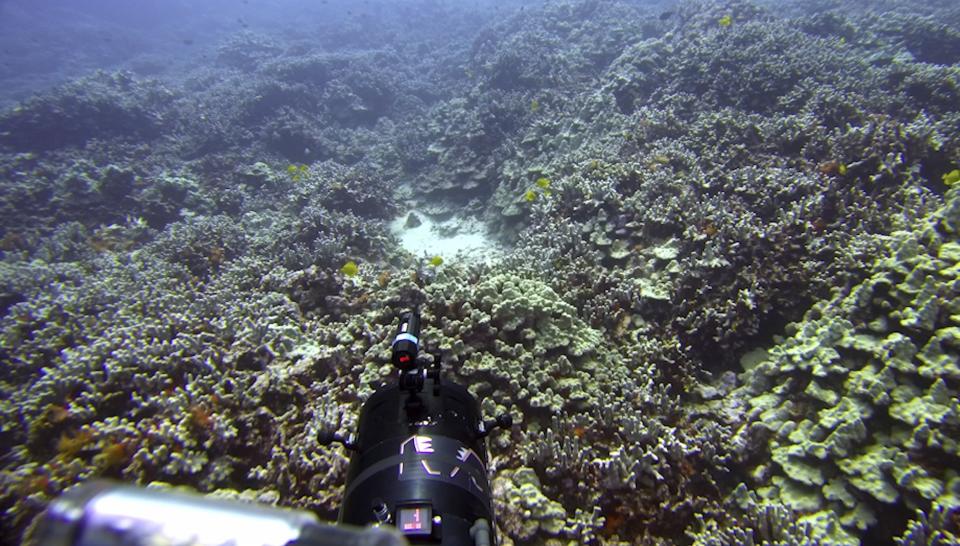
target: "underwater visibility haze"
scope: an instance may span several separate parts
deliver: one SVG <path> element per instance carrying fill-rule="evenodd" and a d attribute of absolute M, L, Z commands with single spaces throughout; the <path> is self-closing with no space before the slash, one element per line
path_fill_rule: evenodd
<path fill-rule="evenodd" d="M 2 0 L 0 15 L 0 544 L 21 544 L 49 502 L 76 484 L 101 476 L 139 485 L 159 483 L 308 510 L 332 521 L 338 513 L 349 456 L 342 448 L 319 445 L 320 431 L 352 432 L 372 382 L 391 376 L 390 344 L 399 313 L 419 305 L 427 344 L 443 349 L 448 376 L 480 399 L 484 416 L 510 413 L 514 427 L 489 437 L 490 476 L 500 544 L 759 545 L 947 545 L 960 539 L 960 3 L 940 0 L 520 1 L 388 0 Z"/>

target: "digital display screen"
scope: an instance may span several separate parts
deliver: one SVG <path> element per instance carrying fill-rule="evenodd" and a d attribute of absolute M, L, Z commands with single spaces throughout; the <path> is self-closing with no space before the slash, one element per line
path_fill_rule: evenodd
<path fill-rule="evenodd" d="M 428 536 L 432 534 L 432 507 L 427 504 L 421 505 L 407 506 L 398 508 L 397 526 L 404 535 L 417 536 Z"/>

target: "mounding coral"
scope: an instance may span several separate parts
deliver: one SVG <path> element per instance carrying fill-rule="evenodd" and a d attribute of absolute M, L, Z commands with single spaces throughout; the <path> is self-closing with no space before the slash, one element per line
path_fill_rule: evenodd
<path fill-rule="evenodd" d="M 907 231 L 896 231 L 884 237 L 885 251 L 876 259 L 865 280 L 849 288 L 838 288 L 832 298 L 812 306 L 802 321 L 789 326 L 784 340 L 744 361 L 743 386 L 732 394 L 750 406 L 747 429 L 768 438 L 769 459 L 750 469 L 761 497 L 783 504 L 822 522 L 832 521 L 844 528 L 851 538 L 897 516 L 901 509 L 960 511 L 960 479 L 954 462 L 960 459 L 956 431 L 960 423 L 957 382 L 960 377 L 960 302 L 960 191 L 953 189 L 947 194 L 945 206 Z"/>

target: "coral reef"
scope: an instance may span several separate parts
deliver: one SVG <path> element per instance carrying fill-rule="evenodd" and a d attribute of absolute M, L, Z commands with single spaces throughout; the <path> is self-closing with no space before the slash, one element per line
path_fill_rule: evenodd
<path fill-rule="evenodd" d="M 848 289 L 839 289 L 832 299 L 813 305 L 802 322 L 788 326 L 785 340 L 765 351 L 752 353 L 744 361 L 743 386 L 733 394 L 746 402 L 751 415 L 745 427 L 752 433 L 769 435 L 770 461 L 761 463 L 750 471 L 763 486 L 760 494 L 798 510 L 836 519 L 852 536 L 895 518 L 899 506 L 923 510 L 935 504 L 948 511 L 960 509 L 960 481 L 953 464 L 960 457 L 956 434 L 960 419 L 956 382 L 960 375 L 957 339 L 958 298 L 960 191 L 950 190 L 944 207 L 908 231 L 897 231 L 885 237 L 886 252 L 878 256 L 866 280 Z"/>
<path fill-rule="evenodd" d="M 142 484 L 160 482 L 336 514 L 347 464 L 345 452 L 317 444 L 318 431 L 351 432 L 362 403 L 391 372 L 389 341 L 398 312 L 419 304 L 428 347 L 442 350 L 449 374 L 481 399 L 484 417 L 510 412 L 516 426 L 490 436 L 490 469 L 503 544 L 938 544 L 956 541 L 959 500 L 960 190 L 949 181 L 960 164 L 958 8 L 917 1 L 685 2 L 670 6 L 621 1 L 567 0 L 474 12 L 439 5 L 371 26 L 359 18 L 322 23 L 327 32 L 236 33 L 210 48 L 207 60 L 161 82 L 120 70 L 100 72 L 39 94 L 0 114 L 0 543 L 16 543 L 47 502 L 78 481 L 104 475 Z M 403 250 L 389 222 L 433 224 L 458 216 L 485 224 L 504 256 L 487 262 Z"/>
<path fill-rule="evenodd" d="M 956 510 L 949 510 L 942 506 L 935 504 L 928 515 L 918 509 L 917 518 L 908 523 L 908 530 L 904 535 L 898 538 L 898 544 L 905 546 L 913 546 L 945 544 L 956 543 L 960 538 L 960 528 L 956 521 Z"/>
<path fill-rule="evenodd" d="M 121 138 L 139 142 L 148 141 L 161 135 L 165 129 L 168 106 L 172 93 L 158 82 L 142 81 L 127 72 L 101 72 L 66 85 L 52 93 L 31 99 L 3 113 L 0 123 L 4 127 L 0 134 L 0 146 L 19 151 L 49 151 L 68 146 L 82 145 L 94 139 Z"/>

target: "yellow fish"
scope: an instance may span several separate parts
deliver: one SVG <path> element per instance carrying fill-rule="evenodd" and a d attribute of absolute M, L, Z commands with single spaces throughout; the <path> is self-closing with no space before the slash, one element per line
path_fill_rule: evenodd
<path fill-rule="evenodd" d="M 435 256 L 429 260 L 429 265 L 433 266 L 434 267 L 438 267 L 443 264 L 443 259 L 441 256 L 437 255 L 438 256 Z"/>
<path fill-rule="evenodd" d="M 725 15 L 718 20 L 718 24 L 722 27 L 728 27 L 732 25 L 733 20 L 732 16 L 728 14 L 729 15 Z"/>
<path fill-rule="evenodd" d="M 960 180 L 960 169 L 955 169 L 950 172 L 943 175 L 942 177 L 943 183 L 949 187 L 956 185 Z"/>
<path fill-rule="evenodd" d="M 533 190 L 527 190 L 525 194 L 524 195 L 524 199 L 528 202 L 532 202 L 536 199 L 537 195 Z"/>
<path fill-rule="evenodd" d="M 355 277 L 358 273 L 358 265 L 353 261 L 349 261 L 341 267 L 340 272 L 347 277 Z"/>

